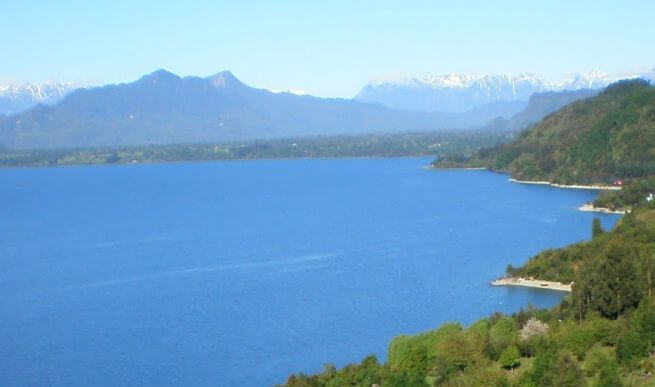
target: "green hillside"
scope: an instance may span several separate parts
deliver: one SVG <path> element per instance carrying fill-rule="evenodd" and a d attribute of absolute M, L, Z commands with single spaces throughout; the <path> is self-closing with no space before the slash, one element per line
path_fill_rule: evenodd
<path fill-rule="evenodd" d="M 575 102 L 548 116 L 539 123 L 525 131 L 512 143 L 481 150 L 464 163 L 454 159 L 442 159 L 434 163 L 434 167 L 469 166 L 478 166 L 511 173 L 512 177 L 521 180 L 543 180 L 564 184 L 608 184 L 617 179 L 630 179 L 655 174 L 655 88 L 642 80 L 621 81 L 610 86 L 596 97 Z"/>
<path fill-rule="evenodd" d="M 495 314 L 466 327 L 456 323 L 447 323 L 432 331 L 412 336 L 399 335 L 389 343 L 386 363 L 381 363 L 373 356 L 339 370 L 328 364 L 322 373 L 313 375 L 290 375 L 287 386 L 434 386 L 476 386 L 480 385 L 503 386 L 655 386 L 655 358 L 653 354 L 655 343 L 655 205 L 640 205 L 623 218 L 612 231 L 606 232 L 594 225 L 594 237 L 592 241 L 572 245 L 563 249 L 546 251 L 531 259 L 521 268 L 508 268 L 511 274 L 573 282 L 573 291 L 560 305 L 550 310 L 525 309 L 511 316 Z"/>
<path fill-rule="evenodd" d="M 602 192 L 595 203 L 606 207 L 630 209 L 612 230 L 603 230 L 597 218 L 591 225 L 593 240 L 543 252 L 528 260 L 522 267 L 507 266 L 508 275 L 572 283 L 572 291 L 561 304 L 550 310 L 525 309 L 511 316 L 495 314 L 466 327 L 450 322 L 432 331 L 412 336 L 398 336 L 389 344 L 386 362 L 381 363 L 373 356 L 339 370 L 328 364 L 322 373 L 311 375 L 290 375 L 287 386 L 479 386 L 655 386 L 655 201 L 646 199 L 655 189 L 655 89 L 644 81 L 634 80 L 612 85 L 595 98 L 576 102 L 547 117 L 511 143 L 481 150 L 467 161 L 457 156 L 434 162 L 433 167 L 481 167 L 510 172 L 514 178 L 526 180 L 544 180 L 565 184 L 607 184 L 618 178 L 628 181 L 621 191 Z"/>

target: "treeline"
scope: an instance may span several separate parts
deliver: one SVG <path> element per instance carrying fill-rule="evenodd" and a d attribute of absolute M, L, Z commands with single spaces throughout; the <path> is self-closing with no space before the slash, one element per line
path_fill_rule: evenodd
<path fill-rule="evenodd" d="M 655 149 L 655 87 L 643 80 L 629 80 L 610 85 L 596 97 L 575 102 L 546 117 L 538 124 L 526 130 L 513 142 L 483 149 L 464 161 L 446 157 L 435 160 L 434 167 L 467 166 L 481 166 L 496 170 L 510 172 L 514 178 L 522 180 L 544 180 L 565 184 L 608 184 L 617 179 L 632 179 L 655 175 L 655 160 L 653 156 Z"/>
<path fill-rule="evenodd" d="M 449 158 L 453 155 L 470 155 L 483 147 L 491 146 L 512 140 L 514 134 L 506 132 L 500 133 L 473 131 L 441 131 L 428 133 L 386 134 L 355 136 L 308 137 L 236 143 L 210 144 L 187 144 L 159 146 L 83 149 L 21 150 L 12 151 L 0 148 L 0 167 L 39 166 L 142 163 L 206 160 L 221 160 L 283 158 L 359 157 L 388 157 L 438 155 Z"/>
<path fill-rule="evenodd" d="M 558 306 L 550 310 L 525 309 L 511 316 L 495 314 L 465 328 L 458 324 L 448 323 L 433 331 L 413 336 L 399 336 L 390 343 L 386 363 L 380 363 L 372 355 L 361 363 L 347 366 L 340 370 L 329 364 L 322 373 L 314 375 L 290 375 L 287 386 L 372 386 L 431 386 L 435 385 L 466 386 L 488 385 L 493 386 L 592 386 L 651 385 L 655 382 L 655 294 L 655 207 L 640 206 L 625 216 L 611 232 L 604 232 L 595 221 L 593 241 L 542 253 L 520 268 L 509 268 L 510 274 L 573 282 L 573 292 Z"/>
<path fill-rule="evenodd" d="M 581 323 L 568 319 L 562 319 L 557 311 L 527 309 L 511 316 L 496 314 L 478 321 L 467 328 L 455 323 L 448 323 L 435 330 L 416 336 L 402 336 L 393 340 L 389 346 L 387 362 L 381 365 L 374 356 L 369 356 L 359 364 L 352 364 L 337 371 L 333 365 L 326 365 L 322 373 L 313 375 L 291 375 L 287 381 L 286 386 L 430 386 L 434 385 L 457 386 L 618 386 L 652 381 L 643 370 L 652 370 L 654 362 L 644 351 L 644 345 L 630 343 L 634 333 L 640 340 L 655 333 L 654 327 L 646 322 L 655 316 L 653 301 L 644 302 L 633 316 L 612 320 L 590 315 Z"/>

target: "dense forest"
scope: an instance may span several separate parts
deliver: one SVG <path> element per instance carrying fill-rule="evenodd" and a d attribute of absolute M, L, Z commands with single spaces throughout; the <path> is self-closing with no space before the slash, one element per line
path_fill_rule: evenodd
<path fill-rule="evenodd" d="M 264 159 L 272 158 L 365 157 L 438 156 L 454 158 L 454 154 L 469 156 L 481 148 L 491 146 L 511 140 L 516 133 L 509 132 L 447 131 L 425 133 L 386 134 L 359 136 L 308 137 L 234 143 L 206 144 L 189 144 L 134 147 L 83 149 L 17 150 L 8 150 L 0 145 L 0 167 L 39 166 L 48 166 L 82 164 L 116 164 L 166 162 L 204 160 Z"/>
<path fill-rule="evenodd" d="M 547 117 L 540 123 L 525 131 L 513 142 L 478 151 L 471 156 L 451 154 L 443 156 L 433 163 L 433 167 L 482 167 L 509 172 L 517 179 L 548 181 L 567 184 L 609 184 L 615 179 L 626 179 L 621 191 L 602 192 L 593 205 L 628 211 L 612 230 L 604 230 L 597 218 L 591 225 L 593 239 L 562 248 L 546 250 L 531 258 L 522 267 L 507 266 L 507 275 L 571 283 L 572 291 L 559 305 L 549 310 L 539 310 L 529 307 L 509 316 L 496 313 L 467 327 L 454 323 L 444 324 L 435 330 L 412 336 L 399 335 L 389 343 L 386 362 L 382 363 L 373 355 L 339 370 L 327 364 L 322 373 L 290 375 L 287 386 L 431 386 L 435 385 L 458 386 L 653 386 L 655 380 L 655 198 L 655 89 L 647 83 L 637 80 L 615 84 L 595 98 L 576 102 Z"/>
<path fill-rule="evenodd" d="M 521 180 L 543 180 L 564 184 L 609 184 L 616 179 L 631 180 L 655 174 L 655 87 L 643 80 L 629 80 L 610 85 L 598 96 L 575 102 L 546 117 L 539 123 L 522 132 L 516 141 L 481 150 L 469 158 L 460 157 L 456 158 L 443 157 L 434 162 L 434 167 L 467 166 L 485 167 L 511 173 L 512 177 Z"/>

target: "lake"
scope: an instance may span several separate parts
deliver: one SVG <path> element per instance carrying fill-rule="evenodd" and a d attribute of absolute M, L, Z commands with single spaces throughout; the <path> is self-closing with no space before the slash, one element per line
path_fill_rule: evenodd
<path fill-rule="evenodd" d="M 291 372 L 318 373 L 327 362 L 342 366 L 374 352 L 382 362 L 389 342 L 395 335 L 430 330 L 449 320 L 468 324 L 495 311 L 511 313 L 530 303 L 544 308 L 557 304 L 563 294 L 539 289 L 494 288 L 487 282 L 502 275 L 507 264 L 519 265 L 540 250 L 590 238 L 592 219 L 597 215 L 608 230 L 619 217 L 576 211 L 577 207 L 595 197 L 596 192 L 509 183 L 506 175 L 477 170 L 422 170 L 431 161 L 425 158 L 250 161 L 87 167 L 0 169 L 0 343 L 0 386 L 37 385 L 235 385 L 256 386 L 283 383 Z"/>

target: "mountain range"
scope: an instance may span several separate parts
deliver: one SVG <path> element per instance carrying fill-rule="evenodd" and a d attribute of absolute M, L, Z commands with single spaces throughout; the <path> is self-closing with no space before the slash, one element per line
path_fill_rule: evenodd
<path fill-rule="evenodd" d="M 53 104 L 62 99 L 65 95 L 79 87 L 79 86 L 71 82 L 65 83 L 48 82 L 40 84 L 29 83 L 18 85 L 0 85 L 0 114 L 10 115 L 19 113 L 28 109 L 38 104 Z"/>
<path fill-rule="evenodd" d="M 436 76 L 428 76 L 421 79 L 414 78 L 391 81 L 374 82 L 366 86 L 355 96 L 356 100 L 367 102 L 376 102 L 391 108 L 408 110 L 435 111 L 446 113 L 461 113 L 493 102 L 499 107 L 506 105 L 511 106 L 517 102 L 526 102 L 533 94 L 551 91 L 571 91 L 585 89 L 602 89 L 608 85 L 623 79 L 641 78 L 652 79 L 654 72 L 617 75 L 610 75 L 595 71 L 585 73 L 580 73 L 559 81 L 547 81 L 533 74 L 472 76 L 460 74 L 451 74 Z"/>
<path fill-rule="evenodd" d="M 0 147 L 11 149 L 37 149 L 156 145 L 186 143 L 228 142 L 261 139 L 307 136 L 381 134 L 458 129 L 485 128 L 489 130 L 514 130 L 526 127 L 571 102 L 593 96 L 609 78 L 580 78 L 566 85 L 590 85 L 591 89 L 538 92 L 531 92 L 529 85 L 544 87 L 544 83 L 528 77 L 510 82 L 510 78 L 498 78 L 496 84 L 486 77 L 484 82 L 468 77 L 432 79 L 435 90 L 450 90 L 451 96 L 443 95 L 444 105 L 457 103 L 456 91 L 466 92 L 486 84 L 487 96 L 494 90 L 504 90 L 498 81 L 509 82 L 513 85 L 506 99 L 499 99 L 501 94 L 460 113 L 389 108 L 378 102 L 367 102 L 361 98 L 347 99 L 331 99 L 253 88 L 243 83 L 227 70 L 208 77 L 178 76 L 165 70 L 158 70 L 130 83 L 76 89 L 70 84 L 49 84 L 42 87 L 4 88 L 2 95 L 11 97 L 14 101 L 41 102 L 22 113 L 0 116 Z"/>
<path fill-rule="evenodd" d="M 158 70 L 131 83 L 73 90 L 55 105 L 38 105 L 22 113 L 0 119 L 0 143 L 9 149 L 91 147 L 186 143 L 223 142 L 296 136 L 380 133 L 394 133 L 414 131 L 428 131 L 446 128 L 460 128 L 483 124 L 483 121 L 473 122 L 468 117 L 438 113 L 398 111 L 380 105 L 345 99 L 328 99 L 284 93 L 277 93 L 250 87 L 240 81 L 230 72 L 221 72 L 209 77 L 180 77 L 165 70 Z"/>

